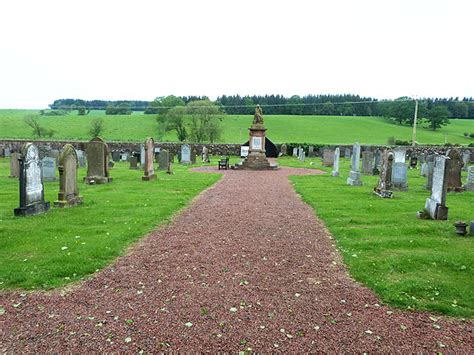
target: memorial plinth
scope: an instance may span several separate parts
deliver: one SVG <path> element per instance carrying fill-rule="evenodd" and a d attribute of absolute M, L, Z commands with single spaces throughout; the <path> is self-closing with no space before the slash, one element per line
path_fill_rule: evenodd
<path fill-rule="evenodd" d="M 239 169 L 262 170 L 278 169 L 277 164 L 271 164 L 266 157 L 265 142 L 265 135 L 266 129 L 263 122 L 262 110 L 258 104 L 255 111 L 253 123 L 249 129 L 249 155 L 240 163 L 235 167 Z"/>

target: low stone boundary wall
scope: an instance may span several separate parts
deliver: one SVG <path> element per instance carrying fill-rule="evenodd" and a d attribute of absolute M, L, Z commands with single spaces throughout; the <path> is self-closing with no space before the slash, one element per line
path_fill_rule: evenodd
<path fill-rule="evenodd" d="M 9 139 L 0 140 L 0 157 L 5 156 L 5 150 L 12 152 L 19 152 L 22 145 L 26 142 L 32 142 L 40 148 L 40 151 L 57 150 L 61 150 L 66 143 L 72 144 L 77 149 L 85 151 L 88 141 L 81 141 L 63 140 L 59 141 L 45 140 L 31 140 Z M 210 155 L 218 156 L 225 155 L 240 155 L 240 144 L 220 144 L 190 144 L 191 148 L 195 150 L 199 156 L 203 146 L 207 146 Z M 136 142 L 108 141 L 109 151 L 119 151 L 140 152 L 140 145 L 145 142 Z M 409 154 L 413 152 L 418 153 L 435 153 L 443 154 L 452 147 L 446 146 L 440 146 L 426 145 L 413 147 L 409 146 L 404 146 Z M 323 149 L 334 149 L 339 146 L 341 153 L 341 157 L 344 157 L 345 148 L 352 150 L 352 145 L 328 145 L 314 144 L 314 152 L 315 156 L 323 156 Z M 155 146 L 168 150 L 171 153 L 176 155 L 180 152 L 180 148 L 183 143 L 156 142 Z M 381 148 L 386 148 L 388 145 L 361 145 L 361 151 L 369 150 L 374 151 Z M 474 148 L 470 147 L 455 147 L 463 151 L 469 151 L 471 155 L 471 162 L 474 162 Z M 292 143 L 287 143 L 287 154 L 291 156 L 293 147 L 298 147 L 298 144 Z M 301 145 L 308 154 L 309 144 Z M 280 150 L 281 144 L 275 144 Z"/>

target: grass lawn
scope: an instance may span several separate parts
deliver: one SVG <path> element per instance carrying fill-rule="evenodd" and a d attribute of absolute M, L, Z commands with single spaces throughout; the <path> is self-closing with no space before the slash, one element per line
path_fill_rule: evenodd
<path fill-rule="evenodd" d="M 349 160 L 341 159 L 340 177 L 335 178 L 328 174 L 316 176 L 292 176 L 291 180 L 296 190 L 324 222 L 334 237 L 352 276 L 375 291 L 388 304 L 403 308 L 434 311 L 453 316 L 474 317 L 474 237 L 459 237 L 454 233 L 453 221 L 462 220 L 469 221 L 474 219 L 474 192 L 456 193 L 449 193 L 447 199 L 449 210 L 449 221 L 420 220 L 416 218 L 416 211 L 422 209 L 429 192 L 424 189 L 425 178 L 419 176 L 419 170 L 409 170 L 409 190 L 405 192 L 394 192 L 394 199 L 382 199 L 372 193 L 372 189 L 378 181 L 378 177 L 362 176 L 364 187 L 346 186 L 349 168 Z M 321 159 L 308 159 L 303 163 L 293 158 L 279 158 L 279 164 L 289 166 L 318 168 L 331 172 L 331 168 L 321 168 Z M 463 173 L 463 183 L 467 174 Z"/>
<path fill-rule="evenodd" d="M 185 206 L 200 192 L 217 181 L 221 175 L 189 172 L 187 167 L 174 164 L 174 175 L 169 175 L 162 171 L 157 171 L 158 179 L 154 181 L 141 182 L 142 170 L 128 170 L 128 163 L 116 163 L 111 172 L 113 183 L 102 185 L 87 185 L 79 182 L 79 190 L 84 199 L 83 205 L 77 207 L 63 209 L 53 208 L 46 214 L 28 217 L 14 217 L 13 209 L 19 206 L 18 180 L 9 178 L 9 159 L 0 158 L 0 289 L 22 288 L 27 289 L 46 289 L 63 285 L 80 279 L 107 265 L 124 252 L 129 245 L 161 224 L 167 222 L 177 211 Z M 57 197 L 59 182 L 45 182 L 45 200 L 53 202 Z M 78 175 L 80 182 L 86 173 L 85 169 L 80 169 Z"/>
<path fill-rule="evenodd" d="M 389 137 L 393 136 L 397 139 L 408 140 L 412 138 L 412 127 L 396 125 L 382 118 L 372 117 L 316 116 L 264 115 L 268 137 L 275 143 L 351 144 L 357 141 L 364 144 L 386 144 Z M 44 127 L 56 130 L 53 139 L 62 139 L 89 140 L 88 132 L 92 119 L 99 117 L 104 118 L 106 130 L 103 136 L 106 140 L 137 141 L 144 141 L 147 136 L 152 135 L 156 132 L 156 126 L 155 115 L 145 115 L 140 112 L 135 112 L 131 115 L 106 116 L 103 111 L 94 111 L 86 116 L 78 116 L 74 112 L 66 116 L 40 116 L 40 121 Z M 474 139 L 464 137 L 463 133 L 474 133 L 474 120 L 452 120 L 450 124 L 434 132 L 428 129 L 422 128 L 423 124 L 418 127 L 417 134 L 417 141 L 421 143 L 434 144 L 444 144 L 446 138 L 449 143 L 470 144 Z M 32 138 L 32 129 L 24 123 L 23 118 L 27 115 L 36 115 L 38 111 L 34 110 L 0 110 L 0 138 Z M 248 128 L 252 121 L 252 115 L 228 115 L 223 122 L 223 134 L 221 142 L 232 143 L 244 143 L 248 138 Z M 164 137 L 166 141 L 177 141 L 176 135 L 172 131 Z"/>

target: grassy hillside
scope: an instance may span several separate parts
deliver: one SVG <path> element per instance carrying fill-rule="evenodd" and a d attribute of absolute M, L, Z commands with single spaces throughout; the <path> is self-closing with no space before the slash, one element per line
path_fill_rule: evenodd
<path fill-rule="evenodd" d="M 265 124 L 268 129 L 267 134 L 275 143 L 288 142 L 329 144 L 333 143 L 348 144 L 358 141 L 362 143 L 382 144 L 387 142 L 388 137 L 392 136 L 402 140 L 411 140 L 412 127 L 396 125 L 382 118 L 372 117 L 309 116 L 282 116 L 265 116 Z M 136 113 L 130 116 L 106 116 L 103 111 L 95 111 L 87 116 L 78 116 L 74 114 L 63 116 L 39 116 L 43 125 L 56 131 L 52 139 L 76 139 L 83 140 L 88 139 L 88 132 L 91 120 L 98 117 L 104 117 L 106 128 L 104 138 L 108 140 L 141 141 L 156 132 L 155 116 Z M 463 132 L 474 133 L 474 120 L 451 120 L 451 124 L 434 132 L 419 125 L 417 137 L 417 142 L 431 144 L 444 144 L 446 138 L 449 143 L 469 144 L 474 140 L 463 136 Z M 24 123 L 23 119 L 26 115 L 37 114 L 35 110 L 0 110 L 0 138 L 31 138 L 31 128 Z M 252 115 L 229 115 L 223 120 L 224 132 L 221 142 L 232 143 L 239 143 L 247 140 L 247 130 L 252 120 Z M 168 141 L 176 141 L 176 135 L 171 132 L 164 138 Z"/>

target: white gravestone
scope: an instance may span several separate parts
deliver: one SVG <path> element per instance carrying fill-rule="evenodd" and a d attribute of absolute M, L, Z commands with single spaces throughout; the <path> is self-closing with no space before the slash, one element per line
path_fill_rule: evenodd
<path fill-rule="evenodd" d="M 430 213 L 431 218 L 439 220 L 446 220 L 448 216 L 448 209 L 446 206 L 447 182 L 446 175 L 447 174 L 446 163 L 449 158 L 440 155 L 436 156 L 434 164 L 433 177 L 431 195 L 426 201 L 425 205 L 425 209 Z"/>
<path fill-rule="evenodd" d="M 243 158 L 247 157 L 249 153 L 249 147 L 247 146 L 241 146 L 241 151 L 240 156 Z"/>
<path fill-rule="evenodd" d="M 359 164 L 360 156 L 360 152 L 361 148 L 359 143 L 357 142 L 356 142 L 353 147 L 353 153 L 351 161 L 351 168 L 348 179 L 347 180 L 347 184 L 353 186 L 361 186 L 362 182 L 360 178 Z"/>
<path fill-rule="evenodd" d="M 338 177 L 339 175 L 339 163 L 340 153 L 340 149 L 338 146 L 335 151 L 334 157 L 334 161 L 332 175 L 334 177 Z"/>
<path fill-rule="evenodd" d="M 191 149 L 189 145 L 187 144 L 185 144 L 181 146 L 181 164 L 190 164 L 191 162 Z"/>

